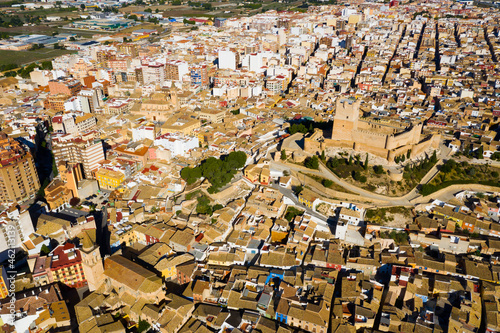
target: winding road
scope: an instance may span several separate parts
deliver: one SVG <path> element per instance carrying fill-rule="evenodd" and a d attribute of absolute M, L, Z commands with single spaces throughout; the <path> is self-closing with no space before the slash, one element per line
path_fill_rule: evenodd
<path fill-rule="evenodd" d="M 421 180 L 418 185 L 405 195 L 397 197 L 392 197 L 385 195 L 377 194 L 361 188 L 342 179 L 337 176 L 320 161 L 320 165 L 319 170 L 309 169 L 298 165 L 277 161 L 271 160 L 271 168 L 280 171 L 285 170 L 310 173 L 310 174 L 328 179 L 340 186 L 351 192 L 359 195 L 363 198 L 373 199 L 382 202 L 376 206 L 413 206 L 420 203 L 428 202 L 434 199 L 449 200 L 457 191 L 453 187 L 448 190 L 440 191 L 439 195 L 435 194 L 431 194 L 424 197 L 417 191 L 417 186 L 429 183 L 438 173 L 440 166 L 450 158 L 452 151 L 441 143 L 438 157 L 438 161 Z M 471 184 L 466 187 L 473 189 L 475 185 Z M 478 188 L 482 185 L 477 185 L 478 190 L 482 191 Z M 475 163 L 473 161 L 469 163 Z"/>

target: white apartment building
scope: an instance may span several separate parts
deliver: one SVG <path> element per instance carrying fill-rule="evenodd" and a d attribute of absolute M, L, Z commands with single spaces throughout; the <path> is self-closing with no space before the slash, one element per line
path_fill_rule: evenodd
<path fill-rule="evenodd" d="M 83 89 L 78 93 L 78 97 L 80 105 L 80 106 L 79 110 L 84 112 L 86 113 L 90 113 L 95 112 L 96 109 L 100 107 L 100 100 L 98 91 L 95 89 Z"/>
<path fill-rule="evenodd" d="M 219 69 L 228 69 L 235 70 L 237 65 L 236 62 L 236 56 L 234 52 L 227 50 L 219 50 L 218 55 L 218 65 Z"/>
<path fill-rule="evenodd" d="M 83 166 L 85 176 L 88 180 L 94 178 L 93 173 L 99 168 L 99 163 L 105 159 L 104 151 L 102 143 L 100 140 L 88 139 L 81 137 L 75 137 L 71 135 L 66 135 L 64 136 L 59 136 L 52 139 L 53 147 L 53 151 L 56 164 L 60 162 L 81 163 Z"/>
<path fill-rule="evenodd" d="M 79 131 L 78 130 L 75 123 L 73 115 L 70 114 L 66 114 L 62 116 L 62 121 L 64 133 L 69 134 L 75 134 Z"/>
<path fill-rule="evenodd" d="M 162 85 L 164 83 L 165 79 L 165 66 L 164 64 L 156 63 L 151 63 L 147 64 L 143 64 L 142 67 L 143 75 L 143 79 L 144 85 L 153 84 L 158 84 Z"/>
<path fill-rule="evenodd" d="M 89 114 L 85 114 L 85 115 L 78 117 L 76 117 L 74 121 L 76 126 L 79 133 L 84 133 L 89 131 L 94 130 L 97 128 L 97 120 L 93 115 Z"/>
<path fill-rule="evenodd" d="M 132 135 L 133 141 L 141 141 L 145 139 L 150 139 L 148 140 L 154 141 L 156 137 L 158 134 L 155 126 L 152 122 L 147 124 L 141 125 L 132 129 Z"/>
<path fill-rule="evenodd" d="M 171 152 L 171 156 L 174 157 L 179 155 L 182 156 L 187 157 L 190 150 L 194 149 L 199 147 L 199 141 L 197 137 L 187 136 L 183 136 L 176 134 L 172 134 L 168 133 L 157 137 L 154 141 L 155 145 L 159 146 Z"/>
<path fill-rule="evenodd" d="M 79 96 L 74 96 L 65 101 L 64 103 L 64 107 L 65 111 L 69 112 L 72 111 L 82 111 L 81 108 L 81 102 Z"/>
<path fill-rule="evenodd" d="M 20 213 L 18 209 L 13 206 L 5 211 L 6 215 L 0 218 L 0 261 L 8 260 L 8 250 L 12 247 L 16 252 L 21 249 L 21 244 L 27 240 L 28 240 L 29 236 L 34 233 L 34 227 L 29 212 L 26 210 Z"/>

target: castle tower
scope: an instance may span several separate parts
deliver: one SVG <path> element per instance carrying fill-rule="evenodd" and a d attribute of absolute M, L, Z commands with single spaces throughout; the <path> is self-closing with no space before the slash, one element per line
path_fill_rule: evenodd
<path fill-rule="evenodd" d="M 353 131 L 357 130 L 358 126 L 359 112 L 360 104 L 360 100 L 356 100 L 355 98 L 341 98 L 337 99 L 336 108 L 336 113 L 335 113 L 332 131 L 332 140 L 353 141 Z"/>

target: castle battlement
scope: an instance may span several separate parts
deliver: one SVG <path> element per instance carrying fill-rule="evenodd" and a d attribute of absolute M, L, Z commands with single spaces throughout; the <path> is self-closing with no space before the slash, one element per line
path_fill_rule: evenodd
<path fill-rule="evenodd" d="M 364 129 L 358 129 L 354 131 L 356 132 L 354 133 L 359 134 L 366 134 L 372 136 L 384 137 L 385 138 L 389 136 L 393 136 L 393 134 L 387 135 L 389 134 L 379 133 L 375 132 Z"/>

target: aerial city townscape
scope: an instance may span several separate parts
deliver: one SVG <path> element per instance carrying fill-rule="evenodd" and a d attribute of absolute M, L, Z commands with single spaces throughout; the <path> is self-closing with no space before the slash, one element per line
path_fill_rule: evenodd
<path fill-rule="evenodd" d="M 401 0 L 249 1 L 121 0 L 28 2 L 0 0 L 0 333 L 85 332 L 282 333 L 427 332 L 500 332 L 500 3 L 491 1 Z"/>

